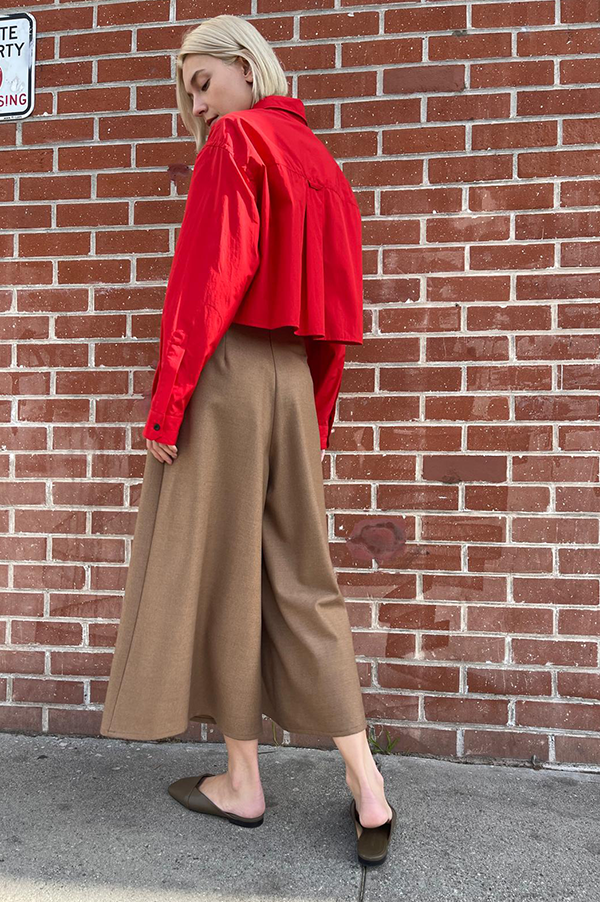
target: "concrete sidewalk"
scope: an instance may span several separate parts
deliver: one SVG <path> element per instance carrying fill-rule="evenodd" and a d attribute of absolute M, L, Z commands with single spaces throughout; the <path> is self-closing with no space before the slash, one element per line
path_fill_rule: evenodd
<path fill-rule="evenodd" d="M 168 795 L 167 785 L 178 777 L 226 768 L 226 749 L 218 744 L 132 742 L 103 739 L 20 735 L 0 733 L 2 808 L 0 815 L 0 899 L 4 902 L 182 902 L 289 900 L 293 902 L 373 902 L 407 900 L 414 902 L 506 902 L 528 901 L 597 902 L 600 898 L 600 774 L 463 764 L 397 756 L 376 756 L 385 778 L 388 797 L 399 813 L 398 827 L 386 863 L 366 870 L 356 861 L 354 829 L 347 810 L 351 797 L 344 780 L 344 765 L 338 751 L 259 746 L 260 763 L 267 808 L 262 827 L 243 829 L 226 821 L 187 811 Z"/>

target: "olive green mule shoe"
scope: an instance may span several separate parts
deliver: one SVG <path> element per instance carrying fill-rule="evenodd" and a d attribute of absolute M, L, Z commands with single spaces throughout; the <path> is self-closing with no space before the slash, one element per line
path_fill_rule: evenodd
<path fill-rule="evenodd" d="M 361 824 L 354 799 L 351 800 L 350 807 L 350 813 L 357 832 L 357 855 L 360 862 L 365 865 L 378 865 L 385 861 L 392 836 L 395 828 L 397 816 L 395 808 L 391 805 L 392 817 L 384 824 L 371 828 L 366 828 Z"/>
<path fill-rule="evenodd" d="M 264 814 L 257 817 L 244 817 L 235 813 L 222 810 L 198 788 L 205 778 L 214 774 L 206 773 L 199 777 L 193 776 L 179 779 L 169 785 L 168 792 L 174 799 L 190 810 L 205 814 L 224 818 L 237 825 L 248 827 L 255 827 L 263 824 Z"/>

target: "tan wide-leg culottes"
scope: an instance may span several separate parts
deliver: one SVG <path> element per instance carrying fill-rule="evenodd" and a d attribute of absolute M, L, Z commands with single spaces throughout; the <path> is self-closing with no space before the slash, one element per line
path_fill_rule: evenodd
<path fill-rule="evenodd" d="M 367 727 L 347 610 L 335 577 L 329 551 L 319 437 L 311 376 L 302 339 L 289 328 L 274 331 L 232 323 L 204 367 L 186 411 L 177 442 L 178 456 L 170 466 L 147 454 L 121 616 L 100 729 L 101 735 L 146 740 L 174 736 L 188 730 L 189 720 L 216 724 L 222 733 L 238 740 L 262 737 L 262 713 L 290 732 L 339 737 L 362 731 Z"/>

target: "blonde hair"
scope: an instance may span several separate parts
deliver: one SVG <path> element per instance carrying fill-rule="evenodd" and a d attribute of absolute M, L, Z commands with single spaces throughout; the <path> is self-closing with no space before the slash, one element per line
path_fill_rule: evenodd
<path fill-rule="evenodd" d="M 252 103 L 272 94 L 288 95 L 288 85 L 284 72 L 278 59 L 270 45 L 254 25 L 243 18 L 226 14 L 221 14 L 206 20 L 184 33 L 180 50 L 176 62 L 176 96 L 178 109 L 184 124 L 195 140 L 197 152 L 201 150 L 208 137 L 208 128 L 203 118 L 192 115 L 193 102 L 186 92 L 183 80 L 183 62 L 186 56 L 192 54 L 204 54 L 219 58 L 228 65 L 232 65 L 238 57 L 245 59 L 253 72 L 252 93 Z"/>

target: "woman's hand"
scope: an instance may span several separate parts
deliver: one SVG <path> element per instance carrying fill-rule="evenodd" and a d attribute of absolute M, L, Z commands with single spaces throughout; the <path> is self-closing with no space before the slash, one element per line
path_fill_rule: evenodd
<path fill-rule="evenodd" d="M 173 460 L 171 458 L 176 459 L 177 455 L 177 449 L 176 445 L 171 445 L 160 443 L 154 440 L 146 439 L 147 448 L 159 462 L 165 462 L 172 464 Z"/>
<path fill-rule="evenodd" d="M 325 449 L 321 449 L 321 462 L 323 461 L 325 454 Z"/>

